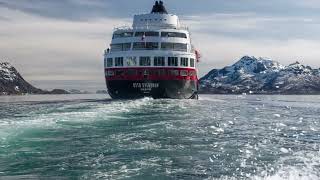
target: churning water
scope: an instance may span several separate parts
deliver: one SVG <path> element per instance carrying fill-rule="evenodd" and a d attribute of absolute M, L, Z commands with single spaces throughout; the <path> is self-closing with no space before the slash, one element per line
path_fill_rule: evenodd
<path fill-rule="evenodd" d="M 202 95 L 199 100 L 156 100 L 148 98 L 136 100 L 120 101 L 112 100 L 103 95 L 70 96 L 38 96 L 0 97 L 0 155 L 0 179 L 251 179 L 255 180 L 264 179 L 320 179 L 320 96 L 236 96 Z"/>

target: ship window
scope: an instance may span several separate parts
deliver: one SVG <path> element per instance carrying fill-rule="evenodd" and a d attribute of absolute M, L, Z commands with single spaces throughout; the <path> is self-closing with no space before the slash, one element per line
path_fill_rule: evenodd
<path fill-rule="evenodd" d="M 174 43 L 174 47 L 173 50 L 178 51 L 182 51 L 186 52 L 187 50 L 187 44 L 179 43 Z"/>
<path fill-rule="evenodd" d="M 166 74 L 166 70 L 163 69 L 159 70 L 160 77 L 161 76 L 165 76 Z"/>
<path fill-rule="evenodd" d="M 156 42 L 135 42 L 133 45 L 133 50 L 153 50 L 158 49 L 158 43 Z"/>
<path fill-rule="evenodd" d="M 190 71 L 189 74 L 189 76 L 196 76 L 196 71 Z"/>
<path fill-rule="evenodd" d="M 149 57 L 140 57 L 139 65 L 142 66 L 151 66 L 151 58 Z"/>
<path fill-rule="evenodd" d="M 133 36 L 133 32 L 124 32 L 123 34 L 122 32 L 122 37 L 132 37 Z"/>
<path fill-rule="evenodd" d="M 191 67 L 195 67 L 195 61 L 192 57 L 190 60 L 190 65 Z"/>
<path fill-rule="evenodd" d="M 161 43 L 161 49 L 164 50 L 169 50 L 180 51 L 187 52 L 187 44 L 179 43 Z"/>
<path fill-rule="evenodd" d="M 143 70 L 143 74 L 144 76 L 148 76 L 150 73 L 150 71 L 146 69 L 147 70 Z"/>
<path fill-rule="evenodd" d="M 144 34 L 144 32 L 135 32 L 135 37 L 142 37 Z"/>
<path fill-rule="evenodd" d="M 122 44 L 112 44 L 111 47 L 111 51 L 113 52 L 122 51 Z"/>
<path fill-rule="evenodd" d="M 123 66 L 123 57 L 116 57 L 115 60 L 115 66 Z"/>
<path fill-rule="evenodd" d="M 179 71 L 177 70 L 170 70 L 168 71 L 169 75 L 174 76 L 179 76 Z"/>
<path fill-rule="evenodd" d="M 131 48 L 131 43 L 124 43 L 122 44 L 112 44 L 111 46 L 111 50 L 112 52 L 125 51 L 129 51 Z"/>
<path fill-rule="evenodd" d="M 181 70 L 180 72 L 180 76 L 188 76 L 188 71 L 186 70 Z"/>
<path fill-rule="evenodd" d="M 128 37 L 132 37 L 133 36 L 133 32 L 121 32 L 119 33 L 114 33 L 113 35 L 113 39 L 118 38 Z"/>
<path fill-rule="evenodd" d="M 174 37 L 183 38 L 187 38 L 187 35 L 185 33 L 173 32 L 161 32 L 161 37 Z"/>
<path fill-rule="evenodd" d="M 180 65 L 181 66 L 188 67 L 188 58 L 181 58 Z"/>
<path fill-rule="evenodd" d="M 112 77 L 110 76 L 114 76 L 114 71 L 110 70 L 108 70 L 106 74 L 108 75 L 106 76 Z"/>
<path fill-rule="evenodd" d="M 137 62 L 136 57 L 126 57 L 126 61 L 125 61 L 127 66 L 136 66 L 137 64 Z"/>
<path fill-rule="evenodd" d="M 118 76 L 124 76 L 125 75 L 123 70 L 116 70 L 115 75 Z"/>
<path fill-rule="evenodd" d="M 173 46 L 174 48 L 173 43 L 161 43 L 161 49 L 164 50 L 173 50 Z"/>
<path fill-rule="evenodd" d="M 146 49 L 149 50 L 154 50 L 159 48 L 158 42 L 147 42 L 146 45 Z"/>
<path fill-rule="evenodd" d="M 129 51 L 131 48 L 131 43 L 124 43 L 122 48 L 124 48 L 121 50 L 125 51 Z"/>
<path fill-rule="evenodd" d="M 113 58 L 107 58 L 107 67 L 112 67 L 113 65 Z"/>
<path fill-rule="evenodd" d="M 142 42 L 136 42 L 134 43 L 133 44 L 133 50 L 144 50 L 146 46 L 146 43 Z"/>
<path fill-rule="evenodd" d="M 133 76 L 137 75 L 137 71 L 133 69 L 128 69 L 127 72 L 128 77 L 129 76 Z"/>
<path fill-rule="evenodd" d="M 178 66 L 178 58 L 176 57 L 168 57 L 168 66 Z"/>
<path fill-rule="evenodd" d="M 159 70 L 155 70 L 154 73 L 155 76 L 165 76 L 166 75 L 166 71 L 163 69 L 157 69 Z"/>
<path fill-rule="evenodd" d="M 160 70 L 154 70 L 153 73 L 154 76 L 160 76 Z"/>
<path fill-rule="evenodd" d="M 151 31 L 149 32 L 145 32 L 145 36 L 149 37 L 148 36 L 158 37 L 159 36 L 159 32 L 155 32 Z"/>
<path fill-rule="evenodd" d="M 154 66 L 165 66 L 165 57 L 154 57 Z"/>
<path fill-rule="evenodd" d="M 135 33 L 135 37 L 140 37 L 144 36 L 149 37 L 158 37 L 159 36 L 159 32 L 151 31 L 147 31 L 149 32 L 137 32 Z"/>

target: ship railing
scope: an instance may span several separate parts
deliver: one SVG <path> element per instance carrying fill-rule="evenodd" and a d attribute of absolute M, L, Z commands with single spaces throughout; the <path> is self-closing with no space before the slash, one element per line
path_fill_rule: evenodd
<path fill-rule="evenodd" d="M 128 30 L 132 30 L 132 27 L 128 26 L 122 26 L 114 28 L 114 31 L 118 31 L 123 30 L 123 31 Z"/>
<path fill-rule="evenodd" d="M 178 26 L 180 27 L 166 25 L 164 26 L 151 26 L 145 25 L 147 26 L 137 26 L 133 27 L 127 26 L 122 26 L 114 28 L 114 31 L 125 31 L 142 30 L 158 30 L 159 28 L 162 29 L 172 29 L 183 30 L 187 30 L 188 32 L 189 28 L 186 26 Z"/>

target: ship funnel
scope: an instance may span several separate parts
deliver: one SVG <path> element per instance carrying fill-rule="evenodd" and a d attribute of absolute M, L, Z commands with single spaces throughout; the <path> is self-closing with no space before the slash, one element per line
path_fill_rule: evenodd
<path fill-rule="evenodd" d="M 152 13 L 167 14 L 168 14 L 168 13 L 165 7 L 163 2 L 161 1 L 157 2 L 159 1 L 156 1 L 155 4 L 152 9 L 151 13 Z"/>

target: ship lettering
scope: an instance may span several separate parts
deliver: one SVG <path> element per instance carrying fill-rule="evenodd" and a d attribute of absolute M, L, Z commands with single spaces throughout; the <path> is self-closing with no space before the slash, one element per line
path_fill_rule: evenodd
<path fill-rule="evenodd" d="M 154 88 L 159 88 L 159 83 L 133 83 L 133 88 L 145 89 L 146 90 L 150 89 L 150 90 Z"/>

